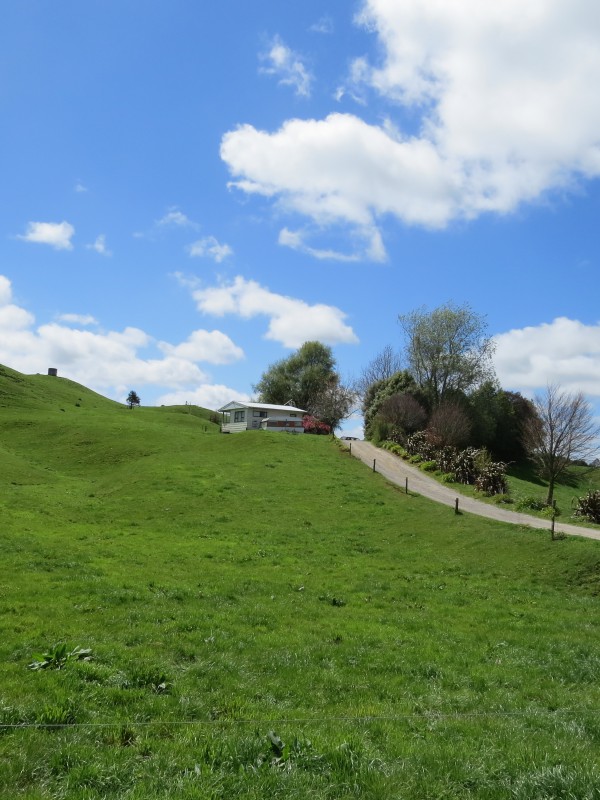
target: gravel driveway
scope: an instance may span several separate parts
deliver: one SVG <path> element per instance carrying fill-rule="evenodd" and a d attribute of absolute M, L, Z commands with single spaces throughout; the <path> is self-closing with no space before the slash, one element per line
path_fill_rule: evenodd
<path fill-rule="evenodd" d="M 429 477 L 420 470 L 387 451 L 378 448 L 368 442 L 360 441 L 352 441 L 343 443 L 351 449 L 351 454 L 372 468 L 375 459 L 376 471 L 392 483 L 404 487 L 408 478 L 408 490 L 440 503 L 454 507 L 457 496 L 459 500 L 459 508 L 461 512 L 467 512 L 504 522 L 550 530 L 550 521 L 491 505 L 463 495 Z M 585 537 L 600 540 L 600 530 L 572 525 L 556 521 L 554 530 L 560 533 Z"/>

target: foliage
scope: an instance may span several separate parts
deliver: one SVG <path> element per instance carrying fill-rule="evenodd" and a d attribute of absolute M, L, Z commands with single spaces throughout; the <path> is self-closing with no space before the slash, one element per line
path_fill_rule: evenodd
<path fill-rule="evenodd" d="M 128 395 L 126 401 L 131 411 L 135 406 L 139 406 L 141 402 L 140 398 L 134 390 L 131 390 Z"/>
<path fill-rule="evenodd" d="M 456 402 L 443 401 L 432 412 L 428 426 L 428 431 L 431 439 L 436 442 L 436 448 L 449 447 L 460 448 L 465 446 L 468 442 L 471 429 L 471 424 L 465 411 Z"/>
<path fill-rule="evenodd" d="M 396 372 L 389 378 L 373 384 L 365 394 L 362 407 L 364 422 L 365 438 L 371 439 L 373 434 L 372 427 L 375 418 L 380 417 L 385 421 L 392 424 L 396 424 L 393 418 L 388 419 L 380 413 L 385 401 L 396 395 L 414 394 L 419 391 L 411 375 L 406 371 Z"/>
<path fill-rule="evenodd" d="M 330 426 L 311 415 L 304 415 L 302 422 L 305 433 L 320 435 L 327 435 L 331 433 L 331 428 Z"/>
<path fill-rule="evenodd" d="M 524 444 L 529 455 L 536 465 L 540 476 L 548 481 L 547 506 L 552 503 L 555 484 L 559 476 L 566 472 L 575 458 L 584 459 L 595 451 L 597 444 L 597 438 L 600 432 L 593 419 L 592 409 L 581 392 L 570 394 L 554 383 L 547 387 L 545 394 L 536 396 L 534 403 L 536 415 L 528 420 L 524 430 Z"/>
<path fill-rule="evenodd" d="M 426 411 L 413 395 L 404 392 L 402 393 L 396 393 L 384 399 L 379 408 L 378 415 L 392 426 L 397 432 L 398 436 L 402 435 L 406 436 L 424 427 L 427 418 Z"/>
<path fill-rule="evenodd" d="M 398 316 L 406 338 L 405 357 L 415 381 L 429 396 L 434 407 L 452 393 L 460 392 L 464 393 L 494 376 L 491 361 L 494 349 L 493 341 L 486 334 L 487 326 L 484 316 L 477 314 L 467 303 L 460 306 L 451 303 L 447 303 L 429 312 L 424 307 Z"/>
<path fill-rule="evenodd" d="M 456 455 L 453 462 L 451 471 L 455 474 L 457 482 L 469 485 L 474 484 L 478 474 L 478 464 L 477 462 L 480 451 L 478 449 L 470 447 L 460 451 Z"/>
<path fill-rule="evenodd" d="M 547 503 L 544 499 L 532 496 L 527 496 L 520 498 L 517 504 L 517 510 L 526 510 L 543 511 L 547 507 Z"/>
<path fill-rule="evenodd" d="M 28 664 L 28 669 L 35 671 L 49 669 L 61 669 L 66 665 L 69 660 L 90 661 L 92 649 L 76 647 L 69 651 L 66 644 L 62 643 L 56 645 L 42 654 L 35 654 L 34 661 Z"/>
<path fill-rule="evenodd" d="M 269 366 L 253 389 L 258 392 L 260 401 L 266 403 L 281 404 L 291 401 L 296 406 L 313 414 L 317 398 L 330 381 L 337 379 L 336 366 L 331 348 L 317 341 L 310 341 L 304 343 L 295 353 Z"/>
<path fill-rule="evenodd" d="M 293 404 L 329 425 L 333 431 L 353 411 L 354 395 L 352 390 L 341 383 L 331 348 L 317 341 L 310 341 L 304 343 L 297 351 L 288 357 L 273 364 L 265 371 L 254 388 L 258 393 L 261 402 L 279 404 L 287 403 L 291 400 Z"/>
<path fill-rule="evenodd" d="M 476 477 L 474 484 L 476 489 L 490 496 L 495 495 L 499 495 L 506 496 L 507 490 L 506 464 L 502 462 L 495 462 L 489 461 L 480 468 Z"/>
<path fill-rule="evenodd" d="M 600 524 L 600 490 L 589 490 L 586 495 L 578 498 L 576 507 L 574 511 L 574 515 L 583 517 L 594 523 Z"/>

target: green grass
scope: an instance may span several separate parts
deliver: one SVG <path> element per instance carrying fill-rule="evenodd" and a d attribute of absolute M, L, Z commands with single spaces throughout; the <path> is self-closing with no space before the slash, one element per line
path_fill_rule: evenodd
<path fill-rule="evenodd" d="M 599 633 L 600 551 L 597 542 L 575 538 L 552 543 L 546 534 L 463 515 L 393 488 L 326 438 L 259 432 L 220 437 L 204 411 L 190 409 L 126 409 L 67 381 L 43 376 L 24 377 L 6 370 L 0 376 L 0 440 L 2 451 L 0 558 L 0 796 L 15 798 L 309 798 L 597 798 L 600 781 L 600 670 Z M 61 670 L 27 670 L 37 654 L 59 643 L 93 649 L 92 662 L 69 659 Z"/>

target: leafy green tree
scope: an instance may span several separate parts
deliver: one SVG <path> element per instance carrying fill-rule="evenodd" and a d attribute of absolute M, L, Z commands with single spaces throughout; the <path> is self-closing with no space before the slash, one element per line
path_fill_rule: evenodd
<path fill-rule="evenodd" d="M 429 312 L 423 308 L 398 316 L 406 337 L 405 358 L 410 371 L 418 385 L 428 394 L 433 408 L 455 393 L 466 393 L 494 375 L 491 359 L 494 349 L 492 339 L 486 336 L 487 327 L 484 316 L 478 314 L 467 304 L 459 306 L 449 302 Z"/>
<path fill-rule="evenodd" d="M 141 402 L 140 398 L 134 390 L 131 390 L 129 393 L 126 401 L 131 411 L 135 406 L 139 406 Z"/>
<path fill-rule="evenodd" d="M 336 364 L 331 348 L 317 341 L 310 341 L 305 343 L 292 355 L 273 364 L 264 372 L 254 390 L 258 393 L 260 402 L 280 404 L 291 402 L 331 426 L 332 430 L 339 426 L 340 422 L 350 414 L 353 403 L 354 393 L 342 384 L 340 377 L 336 370 Z"/>
<path fill-rule="evenodd" d="M 396 373 L 387 379 L 378 381 L 368 388 L 364 396 L 362 409 L 364 420 L 365 438 L 370 439 L 373 433 L 372 426 L 386 400 L 396 394 L 409 394 L 415 396 L 420 403 L 419 389 L 410 372 L 403 370 Z"/>

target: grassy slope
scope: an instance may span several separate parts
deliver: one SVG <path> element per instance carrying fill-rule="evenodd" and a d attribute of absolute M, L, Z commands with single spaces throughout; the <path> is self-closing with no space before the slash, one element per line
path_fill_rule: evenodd
<path fill-rule="evenodd" d="M 0 373 L 0 511 L 0 719 L 7 725 L 67 723 L 65 728 L 7 727 L 0 731 L 0 794 L 26 798 L 264 798 L 529 798 L 597 796 L 600 729 L 600 656 L 598 649 L 600 551 L 596 542 L 574 539 L 551 543 L 547 535 L 465 516 L 396 491 L 324 438 L 261 433 L 219 436 L 215 426 L 185 409 L 126 409 L 65 380 L 42 376 L 24 377 L 6 370 Z M 59 641 L 94 649 L 92 663 L 70 663 L 61 671 L 28 672 L 26 666 L 36 652 Z M 280 760 L 266 736 L 274 729 L 287 745 Z"/>

